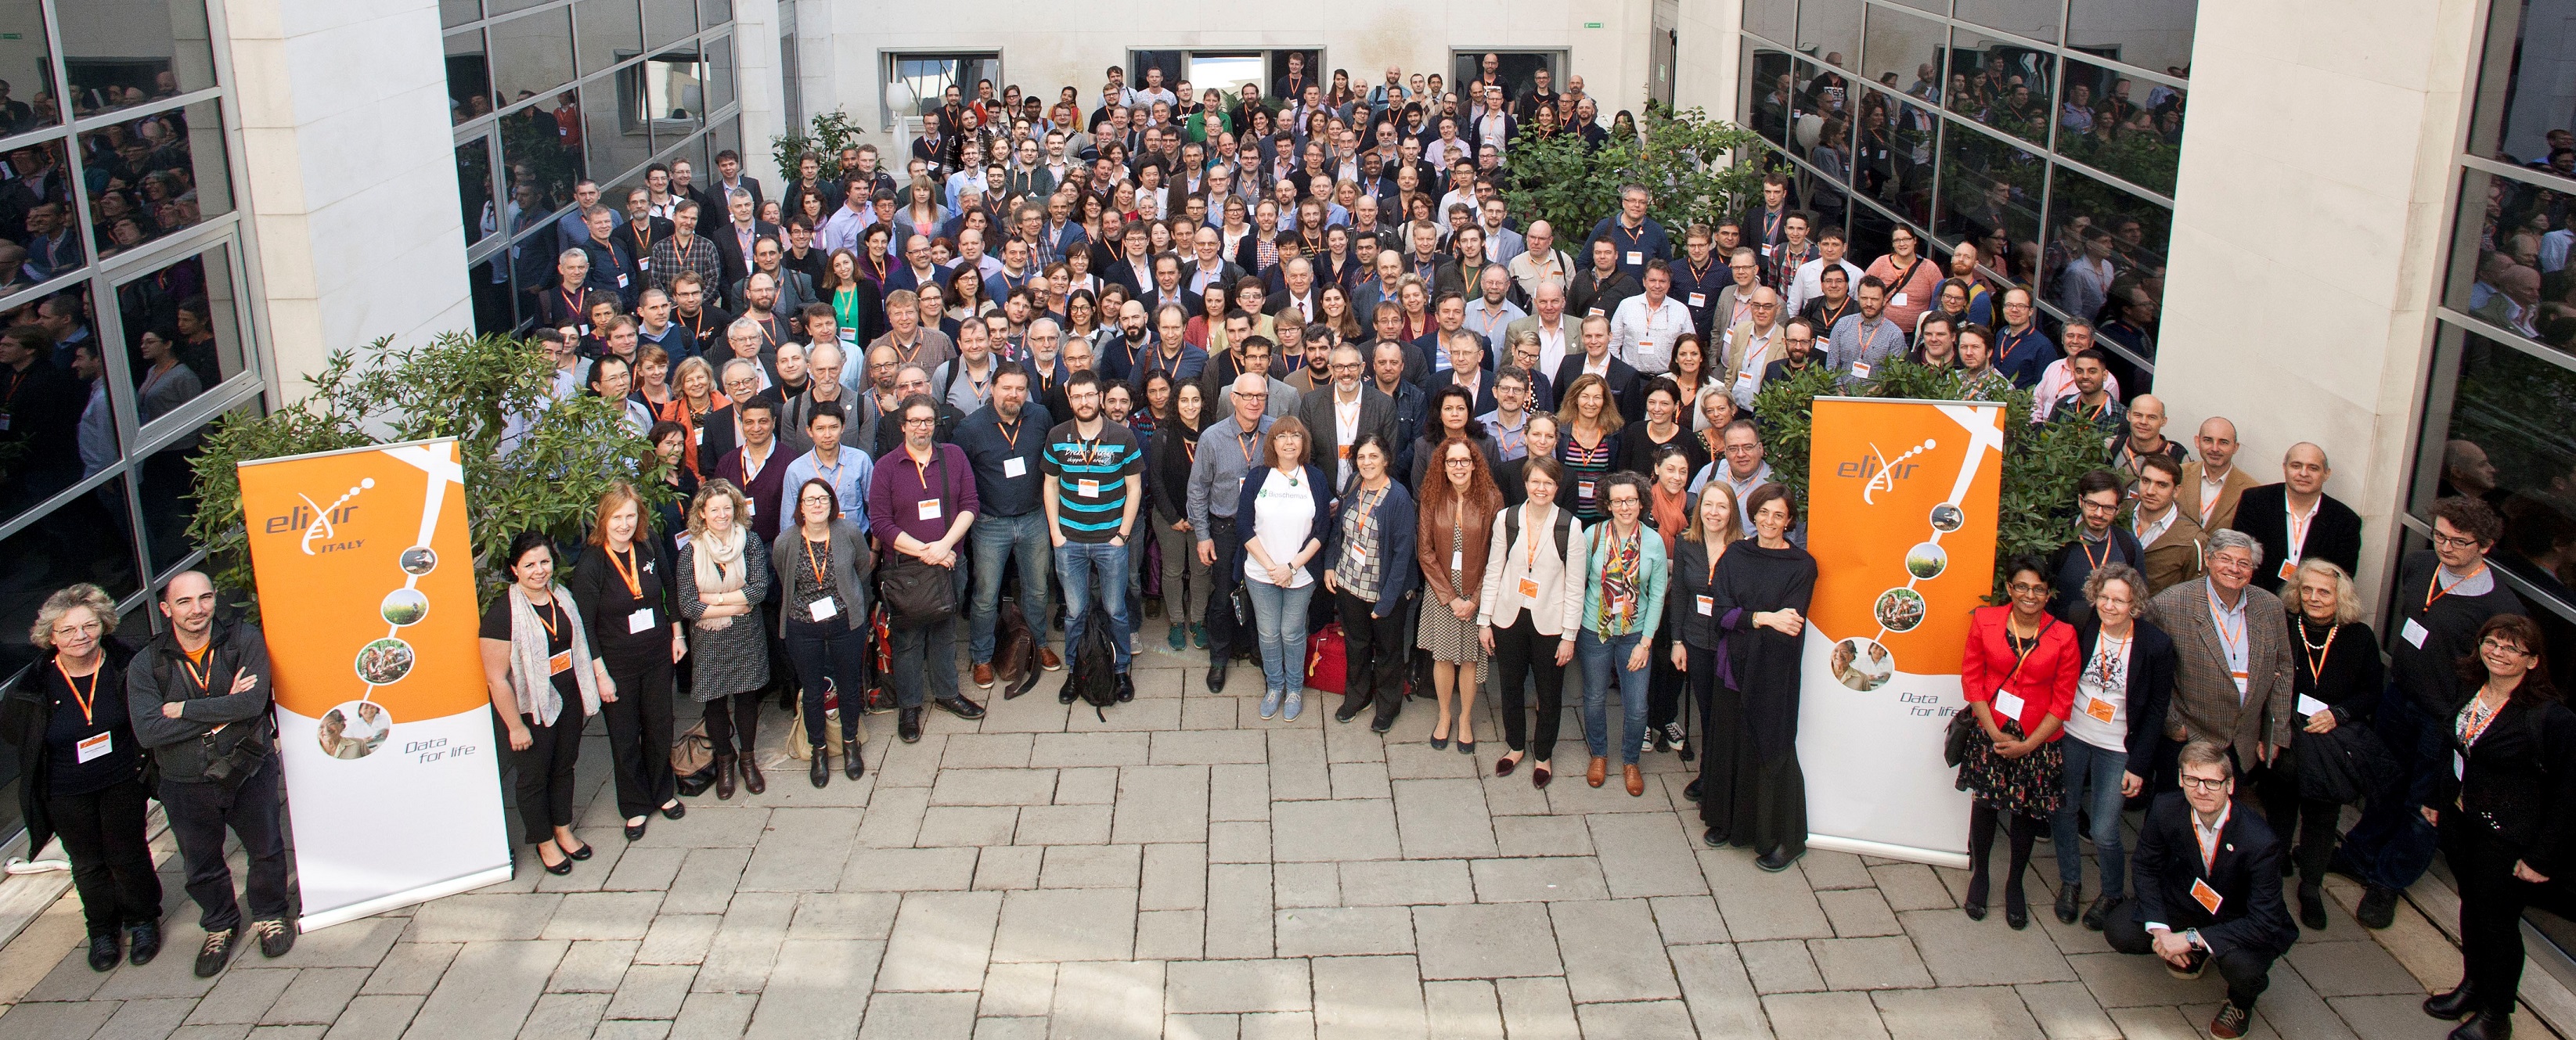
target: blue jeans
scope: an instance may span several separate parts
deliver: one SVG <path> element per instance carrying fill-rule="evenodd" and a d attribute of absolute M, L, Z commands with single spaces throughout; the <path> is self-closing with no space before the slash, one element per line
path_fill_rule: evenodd
<path fill-rule="evenodd" d="M 977 516 L 969 534 L 973 565 L 972 595 L 969 613 L 972 662 L 989 665 L 995 653 L 998 607 L 1006 560 L 1018 566 L 1021 590 L 1018 602 L 1029 628 L 1043 648 L 1047 629 L 1047 568 L 1049 560 L 1049 541 L 1043 510 L 1017 516 Z"/>
<path fill-rule="evenodd" d="M 1622 705 L 1621 749 L 1623 765 L 1634 765 L 1639 762 L 1640 740 L 1645 730 L 1649 704 L 1648 693 L 1652 667 L 1627 670 L 1626 660 L 1650 633 L 1644 630 L 1605 639 L 1592 629 L 1583 629 L 1577 640 L 1577 661 L 1584 681 L 1581 708 L 1587 746 L 1592 757 L 1607 757 L 1609 733 L 1607 729 L 1606 700 L 1615 667 Z"/>
<path fill-rule="evenodd" d="M 2080 813 L 2089 812 L 2100 865 L 2100 895 L 2117 897 L 2124 896 L 2125 855 L 2122 844 L 2122 777 L 2128 763 L 2126 750 L 2105 750 L 2071 737 L 2057 741 L 2064 755 L 2061 808 L 2052 816 L 2052 840 L 2063 885 L 2081 884 L 2081 856 L 2078 827 Z"/>
<path fill-rule="evenodd" d="M 1131 628 L 1126 591 L 1128 570 L 1127 547 L 1105 543 L 1068 542 L 1054 550 L 1066 597 L 1066 644 L 1069 651 L 1078 646 L 1083 634 L 1093 591 L 1097 589 L 1110 620 L 1116 673 L 1127 674 L 1130 662 L 1129 641 Z"/>
<path fill-rule="evenodd" d="M 1267 691 L 1293 691 L 1302 688 L 1305 657 L 1307 613 L 1318 582 L 1310 582 L 1302 587 L 1286 588 L 1258 580 L 1244 581 L 1251 600 Z"/>

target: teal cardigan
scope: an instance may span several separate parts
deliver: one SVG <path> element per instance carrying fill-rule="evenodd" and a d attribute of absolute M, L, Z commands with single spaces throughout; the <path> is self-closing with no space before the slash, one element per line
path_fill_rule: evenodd
<path fill-rule="evenodd" d="M 1632 626 L 1618 631 L 1603 631 L 1600 624 L 1602 582 L 1599 576 L 1606 570 L 1611 541 L 1610 533 L 1616 521 L 1605 520 L 1587 530 L 1589 575 L 1582 619 L 1582 628 L 1606 639 L 1641 631 L 1651 632 L 1662 620 L 1663 603 L 1670 578 L 1670 567 L 1666 557 L 1662 538 L 1641 522 L 1639 526 L 1641 549 L 1642 597 Z"/>

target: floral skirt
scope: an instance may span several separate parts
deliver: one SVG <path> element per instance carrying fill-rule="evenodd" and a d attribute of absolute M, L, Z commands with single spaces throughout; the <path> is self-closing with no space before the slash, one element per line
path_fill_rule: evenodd
<path fill-rule="evenodd" d="M 1954 786 L 2002 812 L 2045 819 L 2058 811 L 2062 793 L 2063 753 L 2055 740 L 2020 758 L 2007 758 L 1995 753 L 1995 746 L 1981 728 L 1969 743 Z M 2009 737 L 2018 740 L 2024 736 L 2017 720 L 2005 719 L 2000 726 Z"/>

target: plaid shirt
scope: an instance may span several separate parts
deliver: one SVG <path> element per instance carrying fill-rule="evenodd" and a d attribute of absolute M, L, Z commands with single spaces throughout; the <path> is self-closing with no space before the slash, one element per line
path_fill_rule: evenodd
<path fill-rule="evenodd" d="M 716 248 L 711 240 L 699 235 L 688 235 L 690 247 L 684 255 L 679 246 L 681 236 L 673 234 L 654 244 L 651 253 L 651 271 L 649 280 L 652 287 L 668 292 L 673 281 L 682 273 L 695 273 L 700 276 L 711 301 L 721 290 L 721 268 Z"/>

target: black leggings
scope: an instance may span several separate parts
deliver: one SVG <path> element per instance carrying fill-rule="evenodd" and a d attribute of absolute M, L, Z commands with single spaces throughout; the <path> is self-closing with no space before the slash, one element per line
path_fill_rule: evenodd
<path fill-rule="evenodd" d="M 1404 604 L 1399 604 L 1383 618 L 1373 616 L 1377 603 L 1361 600 L 1344 590 L 1331 597 L 1345 636 L 1345 704 L 1357 705 L 1375 701 L 1375 720 L 1392 720 L 1402 709 L 1404 671 L 1408 660 L 1401 639 L 1405 626 Z"/>
<path fill-rule="evenodd" d="M 748 756 L 756 752 L 758 720 L 761 709 L 762 690 L 751 690 L 723 696 L 704 702 L 703 720 L 715 754 L 721 756 L 740 754 Z"/>
<path fill-rule="evenodd" d="M 826 729 L 825 702 L 826 692 L 836 692 L 843 698 L 839 710 L 842 742 L 858 742 L 867 649 L 866 630 L 847 621 L 818 623 L 789 617 L 785 641 L 801 688 L 804 737 L 810 746 L 827 750 L 833 747 Z"/>
<path fill-rule="evenodd" d="M 528 749 L 511 753 L 511 761 L 517 772 L 516 797 L 523 824 L 523 841 L 533 844 L 552 839 L 554 827 L 571 827 L 574 822 L 575 775 L 579 748 L 586 719 L 575 700 L 568 697 L 554 725 L 541 725 L 535 716 L 523 714 L 522 721 L 533 739 Z"/>
<path fill-rule="evenodd" d="M 1556 651 L 1563 637 L 1543 635 L 1536 630 L 1526 608 L 1510 627 L 1494 629 L 1495 649 L 1494 675 L 1500 692 L 1506 746 L 1515 751 L 1526 750 L 1534 761 L 1551 761 L 1563 714 L 1563 686 L 1565 667 L 1556 663 Z M 1529 732 L 1524 710 L 1524 681 L 1533 676 L 1537 704 L 1535 732 Z"/>
<path fill-rule="evenodd" d="M 127 779 L 94 793 L 49 796 L 46 809 L 65 851 L 90 935 L 112 934 L 121 925 L 151 924 L 159 920 L 163 887 L 155 870 L 146 834 L 146 793 L 139 779 Z"/>
<path fill-rule="evenodd" d="M 1648 723 L 1649 729 L 1660 729 L 1677 721 L 1682 698 L 1689 686 L 1688 676 L 1673 667 L 1671 660 L 1672 641 L 1668 631 L 1658 631 L 1651 643 Z"/>
<path fill-rule="evenodd" d="M 1967 901 L 1984 904 L 1988 890 L 1988 858 L 2002 813 L 1981 797 L 1972 802 L 1968 847 L 1972 873 Z M 2032 855 L 2034 842 L 2049 826 L 2048 819 L 2014 814 L 2008 826 L 2009 866 L 2005 885 L 2009 905 L 2022 904 L 2023 876 Z"/>
<path fill-rule="evenodd" d="M 2291 853 L 2303 887 L 2321 885 L 2340 837 L 2339 827 L 2342 804 L 2334 801 L 2301 797 L 2293 750 L 2285 749 L 2274 765 L 2264 770 L 2256 782 L 2264 814 L 2274 833 L 2285 839 L 2296 831 L 2296 847 Z"/>
<path fill-rule="evenodd" d="M 2441 827 L 2443 846 L 2455 876 L 2460 900 L 2460 927 L 2465 981 L 2475 989 L 2477 1004 L 2472 1010 L 2502 1018 L 2513 1012 L 2526 957 L 2520 926 L 2522 914 L 2540 887 L 2514 877 L 2511 870 L 2521 855 L 2483 826 L 2455 811 L 2443 813 Z"/>

